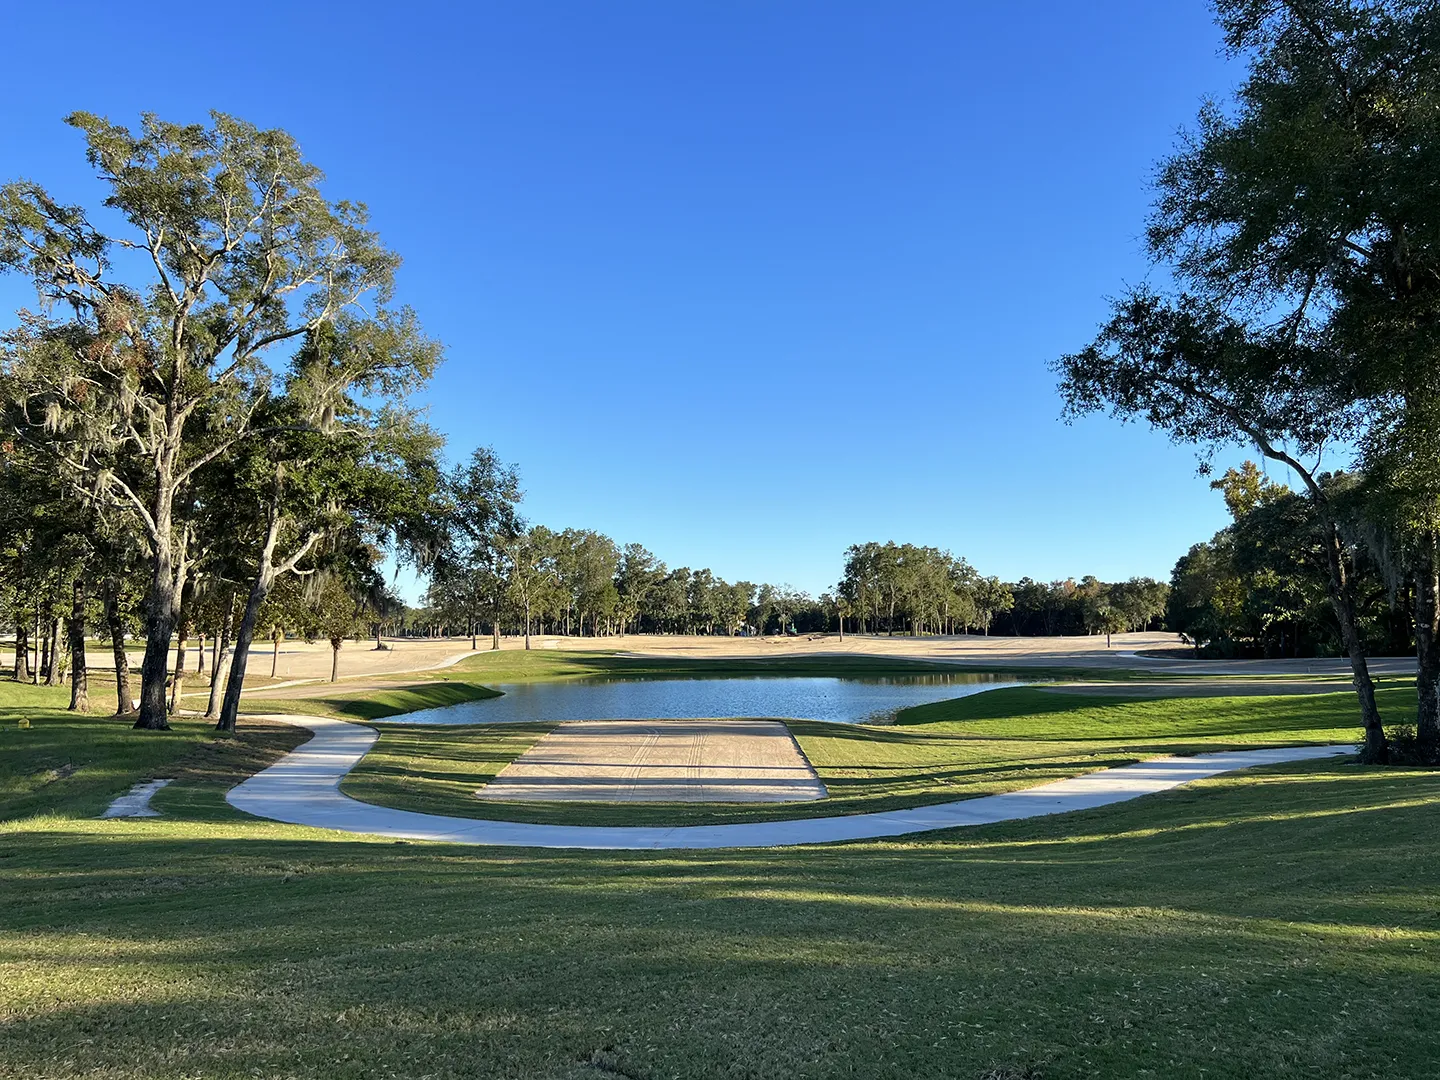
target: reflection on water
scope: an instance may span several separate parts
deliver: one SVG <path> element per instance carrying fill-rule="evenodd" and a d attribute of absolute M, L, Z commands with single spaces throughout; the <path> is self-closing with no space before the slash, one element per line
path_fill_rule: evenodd
<path fill-rule="evenodd" d="M 502 697 L 410 713 L 385 722 L 435 724 L 507 723 L 596 719 L 677 719 L 759 717 L 805 719 L 846 723 L 887 723 L 899 709 L 965 696 L 1000 687 L 1026 685 L 1011 676 L 980 673 L 956 673 L 874 678 L 786 677 L 654 679 L 594 679 L 518 684 L 495 684 Z"/>

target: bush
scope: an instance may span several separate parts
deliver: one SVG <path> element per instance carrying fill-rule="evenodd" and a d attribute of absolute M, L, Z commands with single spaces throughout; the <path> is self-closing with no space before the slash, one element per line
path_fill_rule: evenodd
<path fill-rule="evenodd" d="M 1388 765 L 1419 765 L 1426 764 L 1422 755 L 1417 731 L 1414 725 L 1406 723 L 1397 725 L 1387 730 L 1386 734 L 1388 745 Z M 1357 745 L 1363 752 L 1365 745 L 1363 737 Z"/>

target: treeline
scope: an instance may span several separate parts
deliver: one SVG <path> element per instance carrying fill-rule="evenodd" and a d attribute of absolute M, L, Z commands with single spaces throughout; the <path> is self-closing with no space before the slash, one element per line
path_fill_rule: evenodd
<path fill-rule="evenodd" d="M 287 135 L 216 113 L 208 126 L 177 126 L 148 115 L 136 131 L 86 113 L 71 116 L 104 191 L 104 215 L 59 203 L 37 184 L 22 180 L 0 186 L 0 269 L 27 276 L 42 302 L 0 340 L 0 619 L 14 635 L 14 677 L 58 683 L 69 675 L 73 709 L 88 707 L 87 637 L 105 636 L 114 655 L 116 707 L 143 728 L 165 729 L 192 672 L 209 678 L 207 713 L 222 730 L 233 730 L 254 640 L 295 635 L 328 640 L 336 655 L 346 637 L 417 625 L 381 576 L 386 559 L 398 559 L 431 576 L 426 624 L 501 631 L 762 633 L 837 630 L 926 633 L 988 629 L 998 613 L 1050 633 L 1122 625 L 1121 591 L 1088 580 L 1031 603 L 1029 585 L 1014 592 L 936 550 L 886 544 L 855 548 L 839 587 L 818 598 L 782 585 L 724 581 L 707 569 L 669 568 L 648 551 L 586 530 L 553 531 L 520 518 L 518 476 L 486 449 L 452 470 L 442 463 L 443 441 L 410 404 L 441 361 L 442 349 L 392 296 L 398 259 L 369 227 L 363 204 L 325 198 L 321 175 Z M 141 670 L 131 673 L 125 646 L 134 637 L 144 642 Z"/>
<path fill-rule="evenodd" d="M 788 586 L 725 581 L 709 569 L 671 568 L 638 543 L 620 547 L 608 537 L 594 531 L 570 529 L 558 532 L 534 525 L 514 548 L 521 562 L 519 572 L 512 563 L 501 570 L 499 603 L 471 601 L 475 595 L 467 575 L 437 572 L 425 596 L 425 607 L 409 615 L 411 624 L 447 634 L 489 634 L 498 641 L 499 634 L 603 636 L 645 633 L 727 635 L 824 631 L 828 620 L 825 602 Z"/>
<path fill-rule="evenodd" d="M 495 649 L 503 635 L 551 634 L 604 636 L 631 633 L 721 634 L 815 633 L 954 634 L 989 632 L 998 617 L 1011 633 L 1026 635 L 1095 634 L 1144 629 L 1155 624 L 1164 611 L 1168 586 L 1145 577 L 1108 585 L 1093 577 L 1042 584 L 1026 578 L 1014 586 L 980 574 L 965 560 L 940 549 L 892 542 L 855 545 L 846 551 L 842 581 L 817 597 L 787 585 L 725 581 L 709 569 L 671 568 L 640 544 L 620 545 L 604 534 L 582 529 L 554 530 L 526 523 L 519 512 L 520 488 L 516 468 L 501 464 L 491 449 L 480 449 L 466 463 L 440 478 L 442 520 L 433 531 L 440 539 L 423 608 L 407 615 L 412 632 L 490 636 Z"/>
<path fill-rule="evenodd" d="M 1167 614 L 1168 627 L 1191 641 L 1197 655 L 1220 657 L 1292 657 L 1345 655 L 1345 642 L 1329 596 L 1324 522 L 1311 500 L 1267 479 L 1252 461 L 1211 483 L 1223 494 L 1233 522 L 1207 542 L 1194 545 L 1175 565 Z M 1403 550 L 1379 523 L 1367 517 L 1364 475 L 1340 473 L 1322 479 L 1330 501 L 1342 512 L 1343 568 L 1355 596 L 1356 624 L 1361 644 L 1368 654 L 1393 655 L 1414 651 L 1414 583 L 1406 568 Z"/>
<path fill-rule="evenodd" d="M 708 569 L 671 568 L 638 543 L 621 546 L 605 534 L 581 529 L 554 530 L 525 522 L 520 510 L 522 496 L 516 467 L 502 463 L 491 449 L 482 447 L 461 465 L 440 475 L 433 522 L 427 532 L 437 542 L 429 558 L 430 580 L 423 609 L 411 615 L 411 623 L 439 633 L 489 634 L 496 649 L 503 633 L 534 634 L 616 635 L 634 632 L 729 634 L 823 630 L 827 617 L 822 603 L 791 587 L 724 581 Z"/>
<path fill-rule="evenodd" d="M 1006 632 L 1019 636 L 1112 633 L 1150 628 L 1164 612 L 1168 586 L 1140 576 L 1120 583 L 1103 583 L 1093 576 L 1043 583 L 1027 578 L 1010 585 L 993 576 L 982 576 L 964 559 L 933 547 L 873 542 L 850 547 L 846 553 L 844 576 L 836 590 L 840 604 L 862 630 L 952 633 L 978 629 L 986 635 L 997 621 Z"/>

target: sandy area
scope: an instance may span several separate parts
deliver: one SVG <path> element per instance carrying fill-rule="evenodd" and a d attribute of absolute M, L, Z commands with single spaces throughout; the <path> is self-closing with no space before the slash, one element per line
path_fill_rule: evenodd
<path fill-rule="evenodd" d="M 512 801 L 700 802 L 782 802 L 824 799 L 826 790 L 784 724 L 772 721 L 584 721 L 563 723 L 511 763 L 476 795 L 482 799 Z"/>
<path fill-rule="evenodd" d="M 1136 655 L 1139 651 L 1183 647 L 1178 635 L 1158 632 L 1113 635 L 1108 649 L 1104 635 L 1055 637 L 988 637 L 972 635 L 951 637 L 859 636 L 847 634 L 843 642 L 835 635 L 787 638 L 739 638 L 636 635 L 616 640 L 622 650 L 639 655 L 695 658 L 764 657 L 799 655 L 867 655 L 954 663 L 980 667 L 987 665 L 1010 667 L 1035 666 L 1138 670 L 1161 674 L 1253 674 L 1258 675 L 1349 674 L 1348 662 L 1342 659 L 1305 659 L 1208 661 L 1163 659 Z M 1370 659 L 1374 673 L 1414 673 L 1414 657 Z"/>
<path fill-rule="evenodd" d="M 1158 675 L 1239 675 L 1272 676 L 1339 675 L 1348 679 L 1348 663 L 1339 659 L 1204 661 L 1164 659 L 1137 655 L 1138 651 L 1179 647 L 1179 637 L 1168 633 L 1115 634 L 1108 649 L 1103 636 L 1031 638 L 969 636 L 921 638 L 847 635 L 843 641 L 835 634 L 779 638 L 735 638 L 716 636 L 629 635 L 623 638 L 536 637 L 531 640 L 535 649 L 570 651 L 613 651 L 631 655 L 707 660 L 793 656 L 872 656 L 940 662 L 983 668 L 987 666 L 1125 669 Z M 373 642 L 347 642 L 340 655 L 341 684 L 363 689 L 355 680 L 427 670 L 452 664 L 471 654 L 469 638 L 386 640 L 387 650 L 375 650 Z M 274 690 L 299 682 L 328 680 L 331 660 L 328 642 L 286 641 L 280 645 Z M 268 683 L 272 654 L 269 641 L 256 644 L 247 670 L 258 679 Z M 1377 675 L 1413 674 L 1414 658 L 1372 658 L 1371 669 Z M 98 670 L 111 666 L 109 650 L 87 649 L 87 661 Z M 523 638 L 504 638 L 503 650 L 523 649 Z M 489 638 L 478 640 L 480 653 L 489 649 Z M 131 664 L 138 668 L 140 655 L 134 650 Z M 192 692 L 203 692 L 204 682 L 197 682 Z M 193 674 L 193 646 L 188 667 Z"/>
<path fill-rule="evenodd" d="M 386 639 L 387 650 L 375 650 L 373 639 L 360 642 L 347 641 L 341 649 L 339 667 L 341 679 L 415 671 L 436 667 L 469 654 L 470 638 L 458 639 Z M 321 679 L 329 680 L 331 668 L 331 651 L 328 642 L 287 641 L 280 644 L 275 677 L 279 681 Z M 247 668 L 247 684 L 252 677 L 268 679 L 274 657 L 272 644 L 268 640 L 252 646 Z M 113 670 L 113 655 L 110 650 L 89 646 L 86 651 L 87 665 L 96 670 Z M 133 675 L 137 676 L 143 653 L 137 646 L 127 648 Z M 195 678 L 196 664 L 195 642 L 191 640 L 186 667 L 190 678 Z M 11 662 L 13 646 L 0 650 L 0 658 Z M 211 660 L 211 646 L 207 640 L 205 659 L 207 673 Z M 489 638 L 481 638 L 481 648 L 488 648 Z M 517 647 L 508 641 L 505 648 Z M 175 661 L 172 647 L 171 664 Z"/>

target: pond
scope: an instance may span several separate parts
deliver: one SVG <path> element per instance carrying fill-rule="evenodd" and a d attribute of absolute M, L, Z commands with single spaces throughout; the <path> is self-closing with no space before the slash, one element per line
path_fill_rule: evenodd
<path fill-rule="evenodd" d="M 1008 676 L 984 673 L 960 673 L 871 678 L 795 677 L 737 677 L 669 679 L 581 679 L 567 681 L 493 685 L 505 696 L 410 713 L 385 720 L 389 723 L 454 724 L 508 723 L 602 719 L 685 719 L 753 717 L 815 720 L 844 723 L 887 723 L 901 709 L 1027 683 Z"/>

